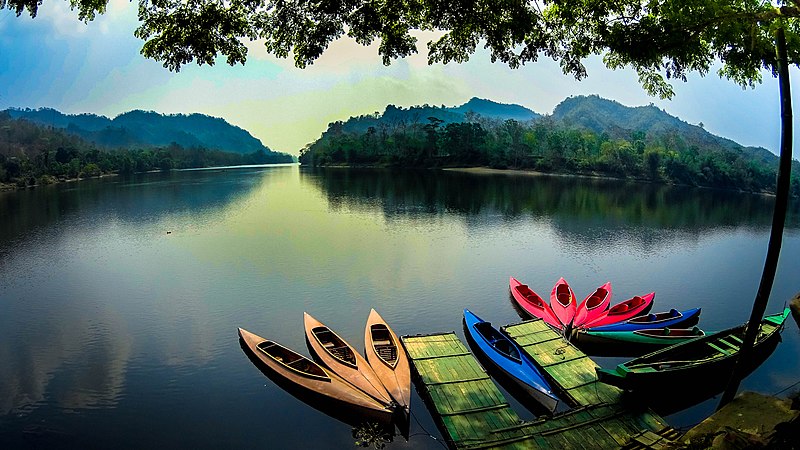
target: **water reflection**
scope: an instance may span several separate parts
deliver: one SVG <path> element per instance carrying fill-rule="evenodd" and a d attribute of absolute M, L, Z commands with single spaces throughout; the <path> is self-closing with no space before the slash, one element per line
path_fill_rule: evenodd
<path fill-rule="evenodd" d="M 371 169 L 302 169 L 303 179 L 314 183 L 325 194 L 332 209 L 369 210 L 380 207 L 388 221 L 454 213 L 463 216 L 467 225 L 490 224 L 527 217 L 551 223 L 562 240 L 579 246 L 583 243 L 593 245 L 628 239 L 643 248 L 663 245 L 662 241 L 690 239 L 721 227 L 736 227 L 759 233 L 770 227 L 773 202 L 771 197 L 705 189 L 696 189 L 601 179 L 503 174 L 478 175 L 453 171 L 398 171 Z M 800 203 L 794 202 L 787 218 L 787 230 L 800 228 Z M 472 216 L 480 216 L 480 221 L 471 220 Z"/>

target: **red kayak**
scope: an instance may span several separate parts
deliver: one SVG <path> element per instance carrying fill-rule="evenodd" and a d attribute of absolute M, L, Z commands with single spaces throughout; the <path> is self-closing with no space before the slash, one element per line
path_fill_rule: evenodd
<path fill-rule="evenodd" d="M 542 319 L 546 323 L 558 329 L 562 329 L 562 325 L 549 306 L 543 299 L 526 285 L 521 283 L 513 277 L 509 278 L 510 291 L 514 300 L 521 309 L 533 317 Z"/>
<path fill-rule="evenodd" d="M 653 300 L 656 294 L 653 292 L 642 296 L 636 296 L 630 299 L 620 303 L 612 307 L 596 319 L 590 322 L 584 323 L 580 328 L 589 328 L 611 324 L 627 320 L 640 315 L 647 314 L 653 306 Z"/>
<path fill-rule="evenodd" d="M 572 326 L 577 327 L 585 323 L 590 322 L 600 317 L 603 313 L 609 309 L 612 293 L 611 282 L 607 282 L 602 286 L 598 288 L 591 294 L 584 299 L 578 306 Z"/>
<path fill-rule="evenodd" d="M 550 297 L 550 306 L 554 314 L 562 324 L 562 328 L 571 326 L 573 320 L 577 310 L 576 300 L 574 293 L 562 276 L 552 289 Z"/>

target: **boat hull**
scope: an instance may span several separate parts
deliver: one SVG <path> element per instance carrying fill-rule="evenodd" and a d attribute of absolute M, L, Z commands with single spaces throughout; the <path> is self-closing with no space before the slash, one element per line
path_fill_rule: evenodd
<path fill-rule="evenodd" d="M 609 309 L 610 303 L 612 296 L 612 290 L 611 283 L 607 282 L 602 286 L 598 287 L 595 291 L 586 297 L 577 307 L 576 313 L 573 322 L 573 327 L 578 327 L 583 324 L 594 320 L 600 317 L 605 311 Z"/>
<path fill-rule="evenodd" d="M 550 306 L 554 314 L 558 319 L 564 329 L 569 329 L 572 325 L 577 309 L 576 301 L 574 293 L 566 281 L 562 276 L 554 286 L 550 295 Z"/>
<path fill-rule="evenodd" d="M 464 326 L 469 342 L 475 346 L 484 361 L 490 363 L 493 369 L 500 371 L 506 378 L 514 383 L 519 391 L 523 392 L 534 400 L 547 411 L 552 413 L 557 408 L 559 400 L 553 393 L 548 383 L 530 358 L 512 341 L 499 331 L 491 327 L 490 323 L 484 321 L 465 308 L 464 313 Z M 497 349 L 504 348 L 511 350 L 504 353 Z M 508 356 L 517 354 L 516 358 Z"/>
<path fill-rule="evenodd" d="M 743 340 L 746 324 L 738 326 L 644 355 L 640 357 L 619 365 L 614 369 L 597 369 L 598 378 L 603 382 L 631 391 L 641 391 L 662 389 L 666 386 L 678 386 L 711 392 L 722 392 L 733 369 L 739 352 L 738 345 Z M 750 366 L 746 368 L 748 373 L 760 365 L 774 350 L 780 340 L 780 331 L 789 312 L 787 307 L 783 313 L 767 316 L 762 320 L 756 342 L 753 348 Z"/>
<path fill-rule="evenodd" d="M 509 287 L 512 298 L 522 311 L 524 311 L 529 318 L 539 318 L 549 325 L 560 330 L 563 326 L 550 307 L 543 299 L 526 285 L 523 284 L 513 277 L 509 278 Z"/>
<path fill-rule="evenodd" d="M 279 363 L 259 348 L 259 344 L 271 341 L 239 327 L 240 342 L 247 355 L 261 371 L 282 388 L 301 400 L 345 422 L 354 424 L 359 423 L 359 418 L 374 420 L 383 423 L 391 423 L 392 411 L 362 392 L 356 389 L 335 374 L 321 367 L 324 377 L 310 377 L 301 375 Z M 307 360 L 311 364 L 317 364 L 312 361 Z"/>
<path fill-rule="evenodd" d="M 669 312 L 641 315 L 623 322 L 589 328 L 586 330 L 595 331 L 631 331 L 656 328 L 690 328 L 698 323 L 701 310 L 701 308 L 695 308 L 683 311 L 672 310 Z"/>
<path fill-rule="evenodd" d="M 387 406 L 392 404 L 391 397 L 382 384 L 377 375 L 363 356 L 329 328 L 314 318 L 309 313 L 304 313 L 304 324 L 307 343 L 313 357 L 333 372 L 358 389 Z M 350 359 L 350 363 L 343 362 L 337 355 L 345 354 Z M 332 342 L 336 343 L 332 345 L 328 345 Z"/>
<path fill-rule="evenodd" d="M 655 294 L 656 293 L 652 292 L 642 296 L 637 296 L 613 306 L 606 311 L 595 320 L 582 324 L 580 328 L 591 328 L 618 323 L 631 319 L 649 312 L 653 305 Z"/>
<path fill-rule="evenodd" d="M 410 411 L 411 383 L 410 366 L 407 354 L 395 333 L 373 308 L 368 317 L 365 329 L 365 352 L 367 360 L 390 395 L 407 416 Z"/>
<path fill-rule="evenodd" d="M 571 342 L 588 355 L 601 356 L 636 356 L 681 343 L 704 336 L 703 332 L 697 328 L 687 329 L 676 329 L 664 328 L 662 329 L 648 329 L 628 331 L 613 331 L 575 330 L 572 336 Z"/>

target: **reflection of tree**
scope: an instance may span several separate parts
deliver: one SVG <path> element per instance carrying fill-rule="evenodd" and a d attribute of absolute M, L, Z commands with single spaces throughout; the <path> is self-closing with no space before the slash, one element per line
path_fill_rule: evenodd
<path fill-rule="evenodd" d="M 596 239 L 587 229 L 595 222 L 609 232 L 625 233 L 630 227 L 666 230 L 671 232 L 696 234 L 703 230 L 721 227 L 737 227 L 762 231 L 770 227 L 773 201 L 771 197 L 722 191 L 623 182 L 615 180 L 562 177 L 499 175 L 480 175 L 446 171 L 411 171 L 322 169 L 301 171 L 301 175 L 315 184 L 327 195 L 330 207 L 368 210 L 380 206 L 389 222 L 396 218 L 435 215 L 451 212 L 467 217 L 479 215 L 489 216 L 498 215 L 501 221 L 528 216 L 547 218 L 560 233 L 569 235 L 570 239 Z M 795 202 L 787 223 L 790 228 L 800 227 L 800 212 Z"/>

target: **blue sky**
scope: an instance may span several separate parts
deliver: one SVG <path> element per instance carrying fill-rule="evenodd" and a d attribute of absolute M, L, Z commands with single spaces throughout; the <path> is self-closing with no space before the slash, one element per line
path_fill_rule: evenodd
<path fill-rule="evenodd" d="M 690 123 L 703 122 L 707 130 L 746 145 L 762 146 L 777 153 L 779 125 L 778 83 L 765 71 L 763 84 L 754 89 L 744 89 L 711 73 L 704 78 L 692 74 L 688 83 L 678 82 L 673 100 L 663 100 L 645 95 L 632 70 L 606 70 L 598 57 L 588 61 L 589 77 L 580 82 L 562 74 L 556 63 L 544 59 L 516 70 L 490 62 L 487 53 L 478 51 L 468 63 L 427 66 L 425 52 L 383 67 L 375 46 L 363 47 L 345 40 L 334 43 L 320 60 L 305 70 L 293 68 L 292 62 L 267 55 L 258 43 L 250 44 L 247 65 L 230 67 L 222 60 L 214 66 L 186 65 L 178 74 L 167 71 L 158 62 L 146 59 L 139 54 L 143 42 L 135 38 L 137 1 L 111 0 L 108 12 L 87 25 L 79 21 L 67 2 L 44 2 L 36 19 L 15 16 L 10 10 L 0 10 L 0 107 L 52 107 L 67 113 L 95 113 L 112 117 L 132 109 L 152 110 L 164 113 L 201 113 L 219 117 L 245 129 L 273 149 L 296 154 L 303 145 L 318 138 L 329 122 L 383 110 L 387 103 L 405 107 L 420 104 L 458 106 L 474 96 L 506 103 L 518 103 L 540 113 L 548 113 L 567 96 L 596 94 L 630 106 L 654 104 Z M 431 35 L 420 34 L 421 50 Z M 792 77 L 797 80 L 798 71 L 793 68 Z"/>

